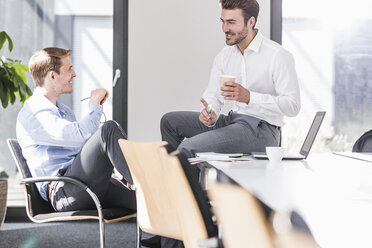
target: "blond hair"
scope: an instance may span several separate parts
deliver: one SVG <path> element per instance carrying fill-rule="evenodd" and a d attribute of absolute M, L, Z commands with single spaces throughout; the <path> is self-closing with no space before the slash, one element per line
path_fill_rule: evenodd
<path fill-rule="evenodd" d="M 60 69 L 62 65 L 61 58 L 71 55 L 73 51 L 60 48 L 52 47 L 48 47 L 50 48 L 46 48 L 36 51 L 30 59 L 29 64 L 29 70 L 36 86 L 43 86 L 45 77 L 48 71 L 54 71 L 59 74 L 60 73 Z"/>

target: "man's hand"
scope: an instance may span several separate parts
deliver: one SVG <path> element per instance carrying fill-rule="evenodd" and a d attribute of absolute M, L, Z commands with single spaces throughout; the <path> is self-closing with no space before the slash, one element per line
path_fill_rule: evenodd
<path fill-rule="evenodd" d="M 213 125 L 217 120 L 217 116 L 215 112 L 214 112 L 212 108 L 208 114 L 207 112 L 208 104 L 202 97 L 200 100 L 204 106 L 204 108 L 201 112 L 199 116 L 199 119 L 204 125 L 209 126 Z"/>
<path fill-rule="evenodd" d="M 91 96 L 90 101 L 94 103 L 98 104 L 102 106 L 103 104 L 106 100 L 109 94 L 107 90 L 103 88 L 99 88 L 91 91 Z"/>
<path fill-rule="evenodd" d="M 248 104 L 250 100 L 250 91 L 246 89 L 242 86 L 241 85 L 234 82 L 225 82 L 221 88 L 220 87 L 221 93 L 225 100 L 234 100 L 239 102 L 243 102 Z"/>

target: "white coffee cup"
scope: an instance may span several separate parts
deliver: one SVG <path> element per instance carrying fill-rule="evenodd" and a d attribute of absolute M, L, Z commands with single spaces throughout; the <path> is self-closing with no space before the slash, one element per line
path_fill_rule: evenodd
<path fill-rule="evenodd" d="M 282 160 L 284 154 L 285 148 L 283 147 L 268 147 L 270 146 L 266 147 L 266 153 L 268 157 L 271 162 L 278 162 Z"/>
<path fill-rule="evenodd" d="M 236 78 L 235 76 L 229 75 L 220 75 L 220 87 L 222 87 L 223 86 L 225 82 L 235 82 Z"/>

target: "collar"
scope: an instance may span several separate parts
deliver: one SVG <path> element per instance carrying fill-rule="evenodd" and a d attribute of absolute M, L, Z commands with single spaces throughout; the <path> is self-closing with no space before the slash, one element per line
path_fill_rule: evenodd
<path fill-rule="evenodd" d="M 260 49 L 263 39 L 263 36 L 259 29 L 257 31 L 256 36 L 254 38 L 248 46 L 244 51 L 244 55 L 247 55 L 253 52 L 254 52 L 258 53 Z M 237 45 L 235 45 L 236 50 L 240 53 L 240 51 Z"/>
<path fill-rule="evenodd" d="M 42 91 L 37 88 L 36 87 L 33 93 L 33 97 L 34 95 L 36 100 L 45 108 L 53 109 L 58 110 L 58 107 L 56 106 L 43 95 Z M 57 100 L 57 104 L 58 106 L 58 102 Z"/>
<path fill-rule="evenodd" d="M 257 51 L 258 53 L 263 40 L 263 36 L 261 32 L 259 31 L 261 30 L 257 30 L 256 36 L 254 38 L 249 45 L 248 48 L 249 49 L 257 53 Z"/>

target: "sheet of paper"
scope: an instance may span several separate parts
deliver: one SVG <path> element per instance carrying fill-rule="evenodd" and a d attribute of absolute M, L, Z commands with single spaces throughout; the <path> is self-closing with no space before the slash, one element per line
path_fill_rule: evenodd
<path fill-rule="evenodd" d="M 188 159 L 190 163 L 204 162 L 213 161 L 224 161 L 228 162 L 239 161 L 250 161 L 251 159 L 247 156 L 241 153 L 218 153 L 210 152 L 206 152 L 204 153 L 197 153 L 195 158 L 190 158 Z"/>

